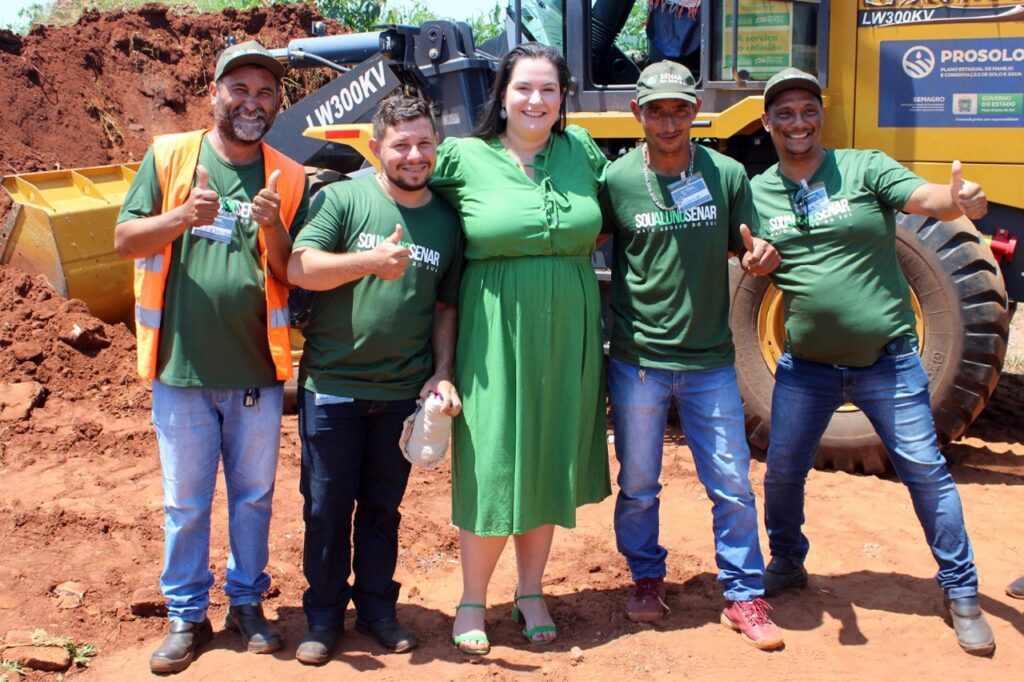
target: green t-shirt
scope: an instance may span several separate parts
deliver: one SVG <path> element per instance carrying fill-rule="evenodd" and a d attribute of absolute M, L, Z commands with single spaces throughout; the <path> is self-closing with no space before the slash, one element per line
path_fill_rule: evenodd
<path fill-rule="evenodd" d="M 318 294 L 303 332 L 306 339 L 300 370 L 300 384 L 310 391 L 332 396 L 373 400 L 401 400 L 415 397 L 434 370 L 431 339 L 436 301 L 457 305 L 463 255 L 463 240 L 458 216 L 445 201 L 435 195 L 428 204 L 417 208 L 402 207 L 382 190 L 374 176 L 365 176 L 352 181 L 332 184 L 315 196 L 310 220 L 295 240 L 295 247 L 306 246 L 333 253 L 371 251 L 401 223 L 403 230 L 402 244 L 413 252 L 405 274 L 398 280 L 384 280 L 371 275 Z"/>
<path fill-rule="evenodd" d="M 772 243 L 780 254 L 781 264 L 771 277 L 781 292 L 787 339 L 792 355 L 811 361 L 857 367 L 869 366 L 877 360 L 889 340 L 915 332 L 915 317 L 911 307 L 909 287 L 897 260 L 895 214 L 925 181 L 878 150 L 827 150 L 824 162 L 807 182 L 812 190 L 821 182 L 827 194 L 827 205 L 809 215 L 806 227 L 798 227 L 792 202 L 799 185 L 783 175 L 777 164 L 752 180 L 756 208 L 761 218 L 761 237 Z"/>
<path fill-rule="evenodd" d="M 165 288 L 165 299 L 159 338 L 157 377 L 162 383 L 176 387 L 243 388 L 272 386 L 278 382 L 267 339 L 264 277 L 258 255 L 258 225 L 250 217 L 252 200 L 265 185 L 263 158 L 238 167 L 219 158 L 205 136 L 200 149 L 199 162 L 209 173 L 209 187 L 220 195 L 221 210 L 233 214 L 235 222 L 230 244 L 196 235 L 193 227 L 172 242 L 171 264 Z M 118 222 L 160 214 L 163 198 L 151 148 L 147 152 L 122 206 Z M 308 208 L 307 188 L 291 226 L 293 230 L 304 221 Z"/>
<path fill-rule="evenodd" d="M 728 322 L 729 307 L 728 252 L 743 252 L 739 226 L 746 223 L 755 233 L 757 218 L 752 209 L 750 184 L 741 164 L 708 148 L 697 146 L 691 190 L 699 172 L 711 197 L 686 211 L 660 209 L 653 201 L 644 178 L 642 147 L 637 147 L 609 166 L 606 189 L 602 195 L 606 230 L 614 234 L 611 295 L 613 322 L 610 357 L 642 366 L 676 371 L 719 368 L 734 363 L 734 349 Z M 668 186 L 681 178 L 656 175 L 650 172 L 651 188 L 663 206 L 674 206 Z"/>

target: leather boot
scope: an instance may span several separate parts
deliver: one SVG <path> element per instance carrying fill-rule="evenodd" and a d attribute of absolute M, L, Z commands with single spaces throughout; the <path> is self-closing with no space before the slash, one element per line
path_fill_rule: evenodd
<path fill-rule="evenodd" d="M 418 639 L 413 631 L 399 623 L 396 618 L 388 618 L 368 623 L 360 621 L 357 617 L 355 627 L 358 632 L 371 636 L 384 648 L 395 653 L 407 653 L 418 646 Z"/>
<path fill-rule="evenodd" d="M 296 651 L 296 659 L 301 663 L 308 665 L 323 665 L 331 659 L 335 646 L 343 631 L 342 627 L 316 626 L 310 626 L 309 630 L 300 643 Z"/>
<path fill-rule="evenodd" d="M 946 599 L 946 607 L 951 619 L 959 644 L 965 652 L 975 655 L 984 656 L 989 654 L 995 649 L 994 635 L 980 607 L 978 596 L 971 596 L 954 599 Z"/>
<path fill-rule="evenodd" d="M 212 639 L 212 627 L 208 618 L 198 623 L 173 619 L 169 621 L 168 634 L 151 656 L 150 661 L 150 668 L 153 673 L 176 673 L 185 670 L 191 663 L 200 647 Z"/>
<path fill-rule="evenodd" d="M 1008 596 L 1018 599 L 1024 599 L 1024 575 L 1023 577 L 1018 578 L 1007 586 L 1006 591 Z"/>
<path fill-rule="evenodd" d="M 225 629 L 239 632 L 249 652 L 259 654 L 273 653 L 281 649 L 283 645 L 283 641 L 276 627 L 265 618 L 261 604 L 255 603 L 234 606 L 230 606 L 225 621 Z"/>
<path fill-rule="evenodd" d="M 773 597 L 790 588 L 802 588 L 808 585 L 808 574 L 803 565 L 782 557 L 772 557 L 763 575 L 764 597 Z"/>

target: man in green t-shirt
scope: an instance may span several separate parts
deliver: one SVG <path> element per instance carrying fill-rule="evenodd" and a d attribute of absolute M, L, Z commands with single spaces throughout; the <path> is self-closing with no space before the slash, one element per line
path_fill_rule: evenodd
<path fill-rule="evenodd" d="M 610 165 L 602 199 L 607 231 L 614 233 L 611 304 L 613 326 L 608 374 L 617 456 L 621 464 L 614 522 L 618 548 L 626 557 L 635 585 L 625 611 L 633 621 L 656 621 L 665 614 L 666 549 L 658 543 L 660 474 L 669 405 L 674 402 L 701 480 L 712 503 L 717 565 L 727 604 L 721 620 L 760 649 L 774 649 L 783 645 L 782 634 L 768 617 L 762 582 L 764 564 L 758 541 L 756 504 L 749 479 L 749 452 L 745 436 L 743 411 L 734 366 L 734 350 L 728 323 L 728 260 L 730 253 L 742 254 L 742 267 L 753 275 L 766 274 L 778 263 L 776 251 L 763 240 L 753 238 L 747 225 L 757 226 L 747 177 L 741 164 L 690 141 L 690 129 L 701 104 L 691 72 L 683 65 L 666 61 L 649 66 L 642 72 L 631 108 L 644 130 L 646 142 Z"/>
<path fill-rule="evenodd" d="M 302 446 L 300 489 L 304 498 L 304 571 L 309 584 L 302 601 L 310 629 L 295 653 L 300 663 L 326 664 L 342 631 L 345 612 L 350 599 L 356 607 L 356 627 L 393 652 L 408 652 L 418 644 L 414 633 L 395 619 L 399 585 L 393 578 L 398 552 L 399 508 L 411 470 L 398 445 L 404 421 L 416 408 L 416 398 L 439 394 L 444 415 L 457 416 L 462 406 L 451 378 L 456 334 L 456 309 L 463 257 L 462 227 L 454 210 L 426 187 L 436 160 L 437 125 L 428 102 L 414 97 L 392 97 L 382 102 L 374 116 L 371 149 L 380 161 L 380 172 L 326 187 L 315 199 L 310 220 L 297 237 L 287 272 L 292 283 L 319 292 L 310 313 L 299 379 L 299 430 Z"/>
<path fill-rule="evenodd" d="M 752 180 L 754 199 L 760 218 L 759 233 L 777 247 L 783 262 L 771 277 L 781 291 L 787 339 L 786 350 L 777 364 L 765 485 L 765 517 L 772 557 L 763 580 L 769 594 L 808 583 L 803 563 L 810 545 L 802 530 L 805 481 L 822 436 L 835 410 L 847 401 L 865 411 L 887 449 L 896 472 L 907 487 L 939 570 L 936 579 L 945 591 L 947 606 L 962 649 L 982 656 L 994 650 L 993 634 L 978 604 L 978 579 L 958 493 L 938 447 L 928 391 L 928 379 L 919 358 L 909 287 L 896 259 L 896 210 L 950 220 L 963 215 L 979 219 L 988 207 L 981 186 L 962 179 L 959 163 L 954 161 L 949 185 L 927 183 L 881 152 L 822 148 L 821 139 L 824 116 L 820 87 L 814 76 L 791 68 L 778 73 L 765 85 L 763 122 L 779 155 L 779 163 Z"/>
<path fill-rule="evenodd" d="M 282 637 L 263 615 L 260 602 L 271 581 L 266 571 L 269 527 L 279 445 L 284 378 L 292 373 L 287 338 L 287 260 L 291 244 L 288 228 L 302 224 L 309 205 L 303 168 L 261 142 L 280 105 L 280 81 L 285 69 L 260 45 L 252 41 L 227 48 L 218 59 L 211 98 L 215 124 L 211 130 L 157 137 L 144 158 L 124 202 L 115 231 L 115 248 L 122 257 L 136 259 L 136 322 L 140 374 L 152 380 L 152 419 L 157 432 L 164 486 L 166 556 L 159 584 L 168 603 L 169 634 L 149 660 L 153 673 L 184 671 L 212 631 L 206 614 L 214 578 L 209 569 L 210 515 L 219 463 L 222 458 L 229 508 L 230 551 L 224 588 L 230 602 L 225 627 L 239 631 L 249 651 L 266 654 L 282 648 Z"/>

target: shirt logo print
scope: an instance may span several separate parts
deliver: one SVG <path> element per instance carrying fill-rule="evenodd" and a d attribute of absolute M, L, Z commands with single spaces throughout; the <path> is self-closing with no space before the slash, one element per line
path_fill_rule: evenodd
<path fill-rule="evenodd" d="M 695 227 L 713 227 L 717 222 L 717 204 L 706 204 L 685 210 L 652 211 L 634 214 L 634 228 L 636 232 L 662 232 Z"/>

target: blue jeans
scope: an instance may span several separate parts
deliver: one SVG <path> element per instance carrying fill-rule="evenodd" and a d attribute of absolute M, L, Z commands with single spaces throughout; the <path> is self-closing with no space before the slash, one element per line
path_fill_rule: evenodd
<path fill-rule="evenodd" d="M 299 430 L 302 447 L 300 489 L 304 499 L 303 514 L 305 529 L 303 566 L 309 586 L 303 595 L 303 605 L 310 627 L 341 627 L 349 600 L 354 602 L 358 620 L 368 623 L 394 617 L 400 584 L 393 580 L 398 554 L 399 509 L 406 487 L 411 466 L 401 453 L 398 443 L 404 419 L 415 411 L 415 400 L 376 401 L 356 399 L 317 405 L 314 393 L 301 389 L 298 396 Z M 354 584 L 349 587 L 349 574 L 355 572 Z"/>
<path fill-rule="evenodd" d="M 168 603 L 169 617 L 194 623 L 204 620 L 214 579 L 209 569 L 209 552 L 211 511 L 219 463 L 222 458 L 227 494 L 230 550 L 224 589 L 231 605 L 259 603 L 270 584 L 270 577 L 264 570 L 268 560 L 268 536 L 279 448 L 283 393 L 283 385 L 261 388 L 258 402 L 250 407 L 243 406 L 244 389 L 173 388 L 155 380 L 152 384 L 152 420 L 157 434 L 163 478 L 165 518 L 165 557 L 159 585 Z"/>
<path fill-rule="evenodd" d="M 804 488 L 819 442 L 836 408 L 849 401 L 865 412 L 887 450 L 897 475 L 907 487 L 927 541 L 940 569 L 936 578 L 951 599 L 977 594 L 978 579 L 958 493 L 939 450 L 928 393 L 928 378 L 916 351 L 898 355 L 882 355 L 873 365 L 861 368 L 850 368 L 801 360 L 786 353 L 778 361 L 772 407 L 771 433 L 765 480 L 765 516 L 771 554 L 802 564 L 809 549 L 809 542 L 800 529 L 804 521 Z"/>
<path fill-rule="evenodd" d="M 675 402 L 683 431 L 694 458 L 697 473 L 711 501 L 719 582 L 723 583 L 725 599 L 747 602 L 763 594 L 763 559 L 759 546 L 755 500 L 749 479 L 749 452 L 745 436 L 743 411 L 734 366 L 708 370 L 672 371 L 647 368 L 612 359 L 609 366 L 609 384 L 615 434 L 615 451 L 620 464 L 614 522 L 618 550 L 626 557 L 633 579 L 665 577 L 667 550 L 659 544 L 659 498 L 663 443 L 670 403 Z"/>

